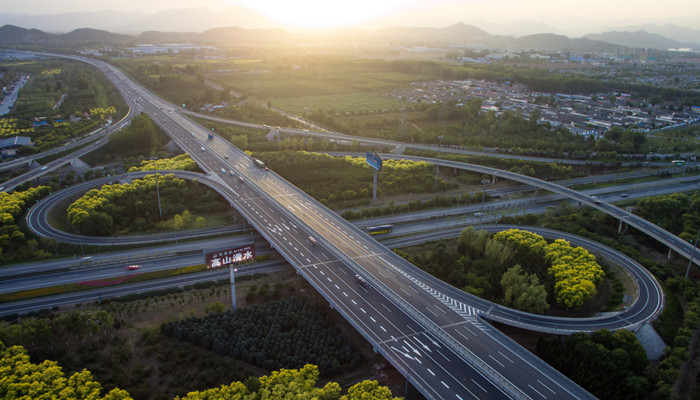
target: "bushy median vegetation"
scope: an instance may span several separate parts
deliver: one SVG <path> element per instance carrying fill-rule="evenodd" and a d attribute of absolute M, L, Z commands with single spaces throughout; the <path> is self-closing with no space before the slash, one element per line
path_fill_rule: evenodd
<path fill-rule="evenodd" d="M 154 174 L 133 181 L 129 184 L 121 184 L 105 185 L 98 189 L 91 190 L 67 208 L 69 222 L 82 234 L 104 236 L 119 232 L 144 232 L 156 229 L 161 222 L 157 195 L 160 190 L 160 203 L 165 220 L 181 218 L 185 228 L 191 222 L 183 220 L 190 217 L 190 211 L 200 213 L 224 212 L 230 209 L 227 203 L 215 192 L 195 181 L 188 181 L 169 175 Z M 194 221 L 200 227 L 204 226 L 204 220 Z"/>
<path fill-rule="evenodd" d="M 364 157 L 334 157 L 324 154 L 288 151 L 255 154 L 276 172 L 310 195 L 326 205 L 335 206 L 344 204 L 348 206 L 368 203 L 372 196 L 373 174 Z M 435 187 L 435 167 L 431 163 L 400 160 L 385 160 L 378 189 L 378 195 L 394 195 L 404 193 L 431 193 L 456 187 L 456 185 L 440 179 Z"/>
<path fill-rule="evenodd" d="M 471 226 L 461 232 L 455 248 L 440 241 L 429 251 L 412 254 L 397 249 L 397 253 L 433 275 L 475 295 L 529 312 L 542 313 L 549 309 L 551 300 L 567 309 L 577 309 L 596 296 L 596 285 L 602 281 L 604 273 L 593 257 L 585 249 L 573 247 L 565 240 L 557 240 L 549 245 L 541 236 L 522 230 L 506 230 L 491 237 L 484 231 L 477 231 Z"/>

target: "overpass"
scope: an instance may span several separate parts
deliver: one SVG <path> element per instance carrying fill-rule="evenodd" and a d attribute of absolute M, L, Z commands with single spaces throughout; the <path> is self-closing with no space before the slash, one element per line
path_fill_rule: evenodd
<path fill-rule="evenodd" d="M 534 398 L 581 399 L 594 397 L 482 321 L 479 316 L 490 314 L 493 310 L 485 309 L 484 304 L 468 296 L 460 297 L 457 290 L 422 272 L 270 171 L 256 168 L 249 157 L 220 138 L 207 139 L 208 132 L 180 115 L 175 107 L 154 96 L 106 63 L 74 57 L 97 66 L 115 83 L 125 97 L 133 97 L 156 122 L 215 179 L 222 183 L 222 190 L 234 200 L 233 204 L 274 248 L 281 254 L 382 354 L 428 398 L 442 399 L 493 398 Z M 556 193 L 563 194 L 599 209 L 608 209 L 587 196 L 563 192 L 555 185 L 545 183 L 542 187 Z M 506 172 L 487 168 L 478 172 L 510 179 Z M 371 283 L 370 287 L 358 286 L 353 274 L 358 274 Z M 314 236 L 318 245 L 306 239 Z"/>
<path fill-rule="evenodd" d="M 325 297 L 360 333 L 429 399 L 505 398 L 540 398 L 545 392 L 559 399 L 594 398 L 590 394 L 479 319 L 479 309 L 442 294 L 449 286 L 432 277 L 420 275 L 419 270 L 272 172 L 255 167 L 247 155 L 220 138 L 208 139 L 209 132 L 179 114 L 177 108 L 161 100 L 106 63 L 90 60 L 111 79 L 125 96 L 133 96 L 141 108 L 209 173 L 227 186 L 235 207 L 281 255 Z M 360 275 L 372 285 L 366 288 L 357 284 L 355 273 Z M 318 240 L 316 245 L 307 240 L 310 235 Z"/>

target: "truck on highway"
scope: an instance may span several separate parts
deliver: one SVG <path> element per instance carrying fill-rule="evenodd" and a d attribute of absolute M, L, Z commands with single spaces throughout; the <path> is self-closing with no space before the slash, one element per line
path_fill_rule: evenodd
<path fill-rule="evenodd" d="M 265 168 L 265 163 L 261 160 L 256 158 L 255 157 L 253 161 L 255 166 L 261 168 Z"/>

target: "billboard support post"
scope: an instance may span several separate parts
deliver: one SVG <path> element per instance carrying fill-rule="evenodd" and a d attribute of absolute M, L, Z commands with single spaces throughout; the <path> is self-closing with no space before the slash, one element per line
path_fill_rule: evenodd
<path fill-rule="evenodd" d="M 236 309 L 236 302 L 235 281 L 235 275 L 236 269 L 231 266 L 229 267 L 230 273 L 230 284 L 231 288 L 232 304 L 232 310 L 235 311 Z"/>
<path fill-rule="evenodd" d="M 377 202 L 377 175 L 378 171 L 381 171 L 383 161 L 380 156 L 376 153 L 366 152 L 366 161 L 368 165 L 374 170 L 373 179 L 374 184 L 373 191 L 373 202 Z"/>
<path fill-rule="evenodd" d="M 373 184 L 374 182 L 373 189 L 373 202 L 376 203 L 377 199 L 377 170 L 374 170 L 373 173 Z"/>

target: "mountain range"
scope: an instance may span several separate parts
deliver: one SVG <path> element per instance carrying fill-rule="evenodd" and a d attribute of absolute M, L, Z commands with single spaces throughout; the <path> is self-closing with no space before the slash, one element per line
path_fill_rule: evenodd
<path fill-rule="evenodd" d="M 57 34 L 10 25 L 0 26 L 0 46 L 27 45 L 75 45 L 91 43 L 132 45 L 150 43 L 171 43 L 184 42 L 219 45 L 242 44 L 291 44 L 323 42 L 330 43 L 336 42 L 360 44 L 385 43 L 407 46 L 444 45 L 457 45 L 479 47 L 540 50 L 566 50 L 586 52 L 612 52 L 616 46 L 657 48 L 661 49 L 676 48 L 700 48 L 697 43 L 681 42 L 657 34 L 644 31 L 630 32 L 620 32 L 616 31 L 599 34 L 590 34 L 580 38 L 570 38 L 566 36 L 552 33 L 535 34 L 518 37 L 491 34 L 475 26 L 461 23 L 442 28 L 414 27 L 400 27 L 386 28 L 372 31 L 355 29 L 341 29 L 310 33 L 295 33 L 279 29 L 248 29 L 236 26 L 210 29 L 200 32 L 163 32 L 156 30 L 146 31 L 136 35 L 119 34 L 103 30 L 88 28 L 76 29 L 67 33 Z"/>

